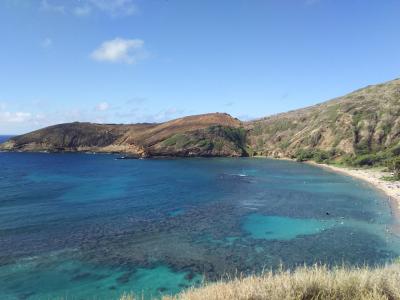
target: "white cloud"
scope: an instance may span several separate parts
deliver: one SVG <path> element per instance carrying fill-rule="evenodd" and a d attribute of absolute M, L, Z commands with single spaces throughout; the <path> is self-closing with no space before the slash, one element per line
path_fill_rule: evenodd
<path fill-rule="evenodd" d="M 0 123 L 4 122 L 7 123 L 19 123 L 24 122 L 30 119 L 32 115 L 30 114 L 32 113 L 24 112 L 14 112 L 4 111 L 0 111 Z"/>
<path fill-rule="evenodd" d="M 90 15 L 92 12 L 97 11 L 107 14 L 113 17 L 125 16 L 129 16 L 135 14 L 138 10 L 133 0 L 84 0 L 74 1 L 70 0 L 66 1 L 58 0 L 41 0 L 40 4 L 40 8 L 45 11 L 57 13 L 68 14 L 72 14 L 79 17 L 86 16 Z"/>
<path fill-rule="evenodd" d="M 133 0 L 88 0 L 89 3 L 94 7 L 104 12 L 106 12 L 112 15 L 113 16 L 126 16 L 131 15 L 137 12 L 137 10 L 136 6 L 133 2 Z"/>
<path fill-rule="evenodd" d="M 52 46 L 53 42 L 52 39 L 47 37 L 48 38 L 46 38 L 41 42 L 41 46 L 44 48 L 48 48 Z"/>
<path fill-rule="evenodd" d="M 91 54 L 91 58 L 97 61 L 102 61 L 116 63 L 120 63 L 135 64 L 140 60 L 144 59 L 148 56 L 146 51 L 144 48 L 144 41 L 139 39 L 129 39 L 115 38 L 115 39 L 103 42 L 98 49 L 94 50 Z"/>
<path fill-rule="evenodd" d="M 41 128 L 52 125 L 77 121 L 82 122 L 113 123 L 120 123 L 161 122 L 173 119 L 181 116 L 189 112 L 172 107 L 154 111 L 147 106 L 133 105 L 128 105 L 123 101 L 120 106 L 114 102 L 111 104 L 105 101 L 91 107 L 67 107 L 57 110 L 52 109 L 45 105 L 38 105 L 28 106 L 21 108 L 15 108 L 18 110 L 13 110 L 7 102 L 0 102 L 0 134 L 16 134 L 29 132 Z M 145 101 L 150 101 L 145 98 L 137 98 L 138 102 Z"/>
<path fill-rule="evenodd" d="M 179 109 L 173 107 L 161 110 L 157 112 L 151 112 L 146 108 L 142 108 L 136 107 L 128 109 L 126 107 L 118 110 L 113 113 L 113 115 L 109 115 L 111 120 L 115 123 L 158 123 L 168 121 L 176 118 L 181 117 L 187 113 L 187 111 Z"/>
<path fill-rule="evenodd" d="M 41 9 L 47 11 L 61 13 L 65 13 L 66 11 L 66 9 L 64 5 L 56 4 L 47 0 L 42 0 L 41 3 Z"/>
<path fill-rule="evenodd" d="M 109 109 L 110 107 L 108 103 L 106 102 L 102 102 L 100 103 L 94 108 L 98 111 L 105 111 Z"/>
<path fill-rule="evenodd" d="M 92 10 L 91 6 L 87 5 L 83 5 L 85 6 L 78 6 L 74 8 L 73 13 L 77 16 L 85 16 L 89 15 L 92 11 Z"/>
<path fill-rule="evenodd" d="M 145 117 L 145 121 L 148 122 L 164 122 L 181 116 L 184 114 L 184 110 L 171 107 L 173 108 L 170 108 L 162 110 L 155 114 L 146 115 Z"/>
<path fill-rule="evenodd" d="M 249 121 L 257 119 L 256 118 L 256 117 L 246 114 L 242 114 L 240 115 L 236 115 L 234 116 L 241 120 L 245 121 Z"/>
<path fill-rule="evenodd" d="M 149 100 L 145 97 L 141 97 L 135 96 L 137 97 L 134 97 L 126 101 L 125 104 L 130 105 L 140 105 L 144 103 Z"/>

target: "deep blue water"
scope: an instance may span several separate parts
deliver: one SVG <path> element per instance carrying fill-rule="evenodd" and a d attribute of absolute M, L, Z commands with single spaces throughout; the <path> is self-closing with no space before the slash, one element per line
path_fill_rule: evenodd
<path fill-rule="evenodd" d="M 12 137 L 14 136 L 8 135 L 0 135 L 0 143 L 2 143 L 6 141 Z"/>
<path fill-rule="evenodd" d="M 111 155 L 21 153 L 0 153 L 0 299 L 46 299 L 65 296 L 70 299 L 116 299 L 124 292 L 132 291 L 145 297 L 175 293 L 189 286 L 200 284 L 204 280 L 216 280 L 227 274 L 260 272 L 264 268 L 274 268 L 282 263 L 288 267 L 306 263 L 322 262 L 326 263 L 375 264 L 383 263 L 400 255 L 399 240 L 389 231 L 393 220 L 390 208 L 384 195 L 360 181 L 305 164 L 264 159 L 181 159 L 117 160 Z"/>

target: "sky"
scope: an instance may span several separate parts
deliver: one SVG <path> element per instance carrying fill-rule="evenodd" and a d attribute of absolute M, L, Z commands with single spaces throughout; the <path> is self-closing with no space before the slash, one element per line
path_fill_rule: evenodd
<path fill-rule="evenodd" d="M 77 121 L 108 123 L 160 122 L 188 115 L 212 112 L 226 112 L 243 120 L 248 120 L 315 104 L 347 93 L 364 86 L 394 79 L 400 77 L 400 0 L 139 0 L 0 0 L 0 134 L 20 134 L 53 124 Z"/>

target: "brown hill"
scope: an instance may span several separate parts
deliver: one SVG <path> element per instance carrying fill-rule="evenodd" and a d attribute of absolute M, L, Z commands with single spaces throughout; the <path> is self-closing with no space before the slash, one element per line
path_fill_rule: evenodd
<path fill-rule="evenodd" d="M 141 157 L 152 156 L 246 156 L 245 145 L 245 133 L 241 126 L 241 122 L 227 114 L 219 113 L 208 114 L 186 117 L 159 124 L 143 124 L 123 125 L 111 124 L 71 123 L 55 125 L 13 138 L 0 146 L 0 150 L 12 151 L 85 152 L 111 152 L 124 153 Z"/>

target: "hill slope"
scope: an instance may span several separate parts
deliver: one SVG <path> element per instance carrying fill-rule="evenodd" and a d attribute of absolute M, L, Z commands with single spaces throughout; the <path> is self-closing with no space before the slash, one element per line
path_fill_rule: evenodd
<path fill-rule="evenodd" d="M 270 156 L 289 157 L 296 156 L 299 150 L 310 149 L 316 149 L 326 151 L 335 151 L 338 155 L 349 154 L 362 154 L 378 152 L 396 146 L 400 140 L 400 78 L 386 83 L 367 87 L 338 98 L 310 107 L 272 116 L 246 123 L 246 127 L 249 131 L 248 142 L 257 154 Z"/>
<path fill-rule="evenodd" d="M 58 152 L 62 151 L 71 152 L 113 152 L 124 153 L 141 157 L 152 156 L 245 156 L 245 133 L 241 126 L 241 122 L 226 114 L 215 113 L 186 117 L 159 124 L 144 124 L 122 125 L 111 124 L 71 123 L 55 125 L 13 138 L 0 146 L 0 150 L 11 151 L 41 151 Z"/>
<path fill-rule="evenodd" d="M 85 151 L 126 153 L 143 157 L 150 156 L 237 156 L 258 155 L 322 160 L 347 157 L 349 162 L 359 160 L 364 164 L 371 164 L 400 155 L 400 78 L 386 83 L 366 87 L 339 98 L 313 106 L 243 123 L 227 114 L 217 113 L 186 117 L 159 124 L 108 125 L 85 123 L 73 123 L 56 125 L 13 138 L 0 146 L 0 150 L 13 151 Z"/>

